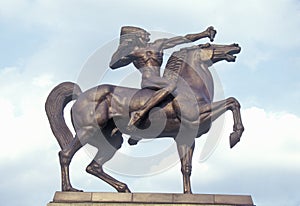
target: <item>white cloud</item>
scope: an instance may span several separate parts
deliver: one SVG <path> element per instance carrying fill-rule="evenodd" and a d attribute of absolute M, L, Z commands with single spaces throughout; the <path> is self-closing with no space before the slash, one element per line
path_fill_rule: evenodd
<path fill-rule="evenodd" d="M 39 149 L 40 147 L 48 148 L 52 146 L 51 142 L 49 138 L 49 127 L 42 109 L 39 103 L 37 104 L 39 96 L 34 98 L 33 99 L 32 95 L 30 99 L 23 100 L 20 110 L 18 113 L 12 103 L 4 100 L 0 100 L 0 110 L 1 118 L 0 116 L 1 128 L 1 144 L 0 148 L 1 150 L 0 161 L 4 161 L 11 158 L 19 158 L 23 155 Z"/>
<path fill-rule="evenodd" d="M 44 74 L 44 75 L 39 76 L 34 78 L 33 80 L 33 84 L 40 87 L 44 87 L 53 85 L 53 83 L 51 79 L 54 77 L 51 75 Z"/>
<path fill-rule="evenodd" d="M 51 77 L 47 75 L 42 75 L 39 77 L 33 77 L 30 72 L 25 71 L 19 67 L 12 67 L 8 68 L 4 68 L 0 70 L 0 109 L 1 135 L 2 137 L 0 147 L 1 148 L 0 161 L 4 161 L 8 159 L 17 159 L 29 152 L 29 153 L 42 147 L 48 148 L 51 147 L 51 141 L 48 140 L 49 132 L 50 131 L 44 110 L 44 104 L 48 91 L 48 85 L 52 86 Z"/>

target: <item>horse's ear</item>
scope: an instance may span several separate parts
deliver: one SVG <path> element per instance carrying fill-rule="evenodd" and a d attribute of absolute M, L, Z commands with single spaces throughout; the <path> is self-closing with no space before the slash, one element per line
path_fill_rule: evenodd
<path fill-rule="evenodd" d="M 209 49 L 201 49 L 199 53 L 200 59 L 202 61 L 208 61 L 212 59 L 213 55 L 213 50 Z"/>

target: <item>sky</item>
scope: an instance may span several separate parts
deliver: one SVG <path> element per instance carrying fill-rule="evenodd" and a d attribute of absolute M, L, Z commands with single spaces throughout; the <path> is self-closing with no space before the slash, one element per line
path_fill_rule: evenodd
<path fill-rule="evenodd" d="M 300 111 L 299 107 L 300 93 L 300 58 L 299 54 L 300 44 L 300 0 L 247 0 L 241 1 L 209 0 L 159 1 L 138 0 L 120 1 L 99 1 L 1 0 L 0 7 L 0 125 L 1 132 L 0 157 L 0 205 L 45 205 L 52 199 L 54 192 L 60 190 L 60 173 L 58 157 L 59 146 L 51 132 L 44 110 L 44 104 L 48 94 L 55 85 L 64 81 L 80 82 L 83 89 L 96 85 L 103 76 L 103 71 L 109 76 L 116 77 L 104 79 L 108 82 L 122 81 L 132 75 L 138 79 L 139 74 L 128 68 L 113 72 L 109 71 L 107 58 L 98 58 L 103 50 L 109 55 L 119 35 L 120 28 L 125 25 L 132 25 L 141 27 L 158 34 L 166 33 L 174 35 L 182 35 L 202 31 L 212 24 L 217 31 L 215 42 L 221 44 L 239 43 L 242 49 L 235 63 L 220 62 L 214 65 L 213 70 L 222 89 L 221 93 L 226 97 L 234 96 L 242 105 L 241 112 L 245 130 L 241 140 L 233 149 L 229 148 L 228 138 L 233 125 L 231 112 L 227 112 L 221 124 L 221 129 L 217 126 L 209 134 L 197 139 L 193 161 L 192 188 L 194 193 L 217 194 L 240 194 L 251 195 L 255 204 L 261 206 L 300 206 L 300 140 L 298 128 L 300 124 Z M 167 192 L 178 193 L 182 192 L 180 165 L 174 158 L 162 161 L 163 167 L 144 161 L 151 168 L 153 172 L 143 174 L 130 171 L 118 171 L 114 165 L 119 165 L 118 154 L 106 168 L 110 174 L 127 183 L 132 192 Z M 114 192 L 115 190 L 103 182 L 85 172 L 85 168 L 92 159 L 93 148 L 84 148 L 76 154 L 71 165 L 71 177 L 74 186 L 89 191 L 99 191 Z M 148 160 L 167 151 L 172 153 L 174 144 L 170 139 L 145 141 L 131 148 L 125 142 L 120 153 L 144 160 Z M 82 78 L 91 61 L 96 59 L 92 67 L 99 68 L 99 78 L 96 69 L 92 75 L 95 79 L 85 83 Z M 203 152 L 209 140 L 217 135 L 217 139 L 211 152 L 204 157 Z M 123 166 L 141 171 L 144 165 Z M 69 119 L 67 110 L 65 119 Z M 208 40 L 200 40 L 202 44 Z"/>

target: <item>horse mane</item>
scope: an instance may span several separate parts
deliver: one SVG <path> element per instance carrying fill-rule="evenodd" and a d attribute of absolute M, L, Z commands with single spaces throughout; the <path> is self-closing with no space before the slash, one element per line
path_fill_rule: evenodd
<path fill-rule="evenodd" d="M 173 52 L 169 59 L 168 59 L 164 72 L 163 77 L 171 81 L 177 81 L 178 77 L 182 70 L 185 62 L 186 62 L 187 53 L 190 51 L 195 50 L 199 50 L 197 49 L 201 48 L 201 45 L 196 45 L 194 46 L 182 48 L 178 51 Z"/>
<path fill-rule="evenodd" d="M 182 71 L 185 60 L 186 59 L 188 50 L 184 48 L 185 49 L 181 49 L 178 51 L 173 52 L 171 56 L 169 58 L 166 65 L 164 72 L 163 77 L 171 81 L 177 81 L 178 77 L 181 72 Z"/>

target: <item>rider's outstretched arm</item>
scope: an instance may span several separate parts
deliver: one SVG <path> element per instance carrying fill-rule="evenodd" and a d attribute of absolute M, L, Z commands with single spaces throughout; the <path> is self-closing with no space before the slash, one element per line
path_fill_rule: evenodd
<path fill-rule="evenodd" d="M 212 26 L 210 26 L 204 31 L 200 33 L 192 34 L 188 34 L 183 37 L 182 36 L 170 38 L 171 39 L 164 39 L 163 49 L 166 49 L 174 47 L 177 45 L 185 43 L 188 43 L 196 41 L 202 38 L 206 38 L 206 37 L 210 38 L 210 41 L 213 41 L 215 36 L 216 32 Z"/>

